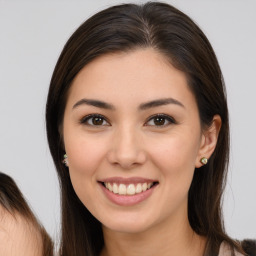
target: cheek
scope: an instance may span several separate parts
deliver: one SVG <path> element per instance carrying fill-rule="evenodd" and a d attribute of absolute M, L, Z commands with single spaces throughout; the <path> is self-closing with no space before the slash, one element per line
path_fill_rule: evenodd
<path fill-rule="evenodd" d="M 76 193 L 79 198 L 89 210 L 93 204 L 95 195 L 94 192 L 96 180 L 97 171 L 102 163 L 105 153 L 104 147 L 102 147 L 102 141 L 98 141 L 97 139 L 93 139 L 80 137 L 73 137 L 66 140 L 65 145 L 69 163 L 69 171 L 72 184 L 74 189 Z"/>
<path fill-rule="evenodd" d="M 196 153 L 198 146 L 196 142 L 188 144 L 187 140 L 183 137 L 177 136 L 177 137 L 166 140 L 160 144 L 155 146 L 151 153 L 151 157 L 152 161 L 157 168 L 161 173 L 160 184 L 162 184 L 162 195 L 166 195 L 159 200 L 159 204 L 165 206 L 161 211 L 162 216 L 169 216 L 171 212 L 186 207 L 187 203 L 188 192 L 192 181 L 195 167 L 195 163 Z"/>
<path fill-rule="evenodd" d="M 173 136 L 157 143 L 155 142 L 153 147 L 151 147 L 150 154 L 152 157 L 155 164 L 160 165 L 164 169 L 170 167 L 170 171 L 175 170 L 179 167 L 185 166 L 195 168 L 195 161 L 199 148 L 199 139 L 197 139 L 198 136 L 193 135 L 195 139 L 193 140 L 187 138 L 184 133 L 179 135 Z"/>
<path fill-rule="evenodd" d="M 82 127 L 77 127 L 72 123 L 64 120 L 64 129 L 63 134 L 64 138 L 65 150 L 68 157 L 69 170 L 70 176 L 73 186 L 75 190 L 78 195 L 82 193 L 86 194 L 84 190 L 88 190 L 91 185 L 93 180 L 95 180 L 96 171 L 98 167 L 101 163 L 105 153 L 104 139 L 96 135 L 86 134 Z"/>
<path fill-rule="evenodd" d="M 162 182 L 167 184 L 166 188 L 172 191 L 172 194 L 176 195 L 183 191 L 183 193 L 187 193 L 191 183 L 193 177 L 195 166 L 195 162 L 197 154 L 199 147 L 199 137 L 195 134 L 193 134 L 193 137 L 187 136 L 183 136 L 187 133 L 180 133 L 165 139 L 164 141 L 154 144 L 154 148 L 153 146 L 150 153 L 152 161 L 156 167 L 160 170 L 163 178 Z M 191 138 L 195 138 L 192 141 Z M 190 137 L 190 139 L 187 138 Z"/>
<path fill-rule="evenodd" d="M 102 141 L 98 139 L 94 139 L 81 137 L 74 138 L 74 137 L 69 140 L 67 140 L 65 144 L 66 150 L 68 156 L 70 173 L 76 173 L 74 174 L 86 176 L 94 174 L 95 171 L 99 165 L 100 165 L 105 154 L 105 148 Z"/>

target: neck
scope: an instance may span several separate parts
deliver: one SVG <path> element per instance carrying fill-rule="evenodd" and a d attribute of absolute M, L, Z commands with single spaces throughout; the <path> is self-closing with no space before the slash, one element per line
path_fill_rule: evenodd
<path fill-rule="evenodd" d="M 104 227 L 103 228 L 104 239 L 105 245 L 103 250 L 101 256 L 114 256 L 118 255 L 127 256 L 140 256 L 138 255 L 149 256 L 157 255 L 166 256 L 178 256 L 182 255 L 199 256 L 203 256 L 206 243 L 206 238 L 199 236 L 194 232 L 189 224 L 187 219 L 184 221 L 170 221 L 169 225 L 168 223 L 159 224 L 139 233 L 129 233 L 117 232 Z"/>

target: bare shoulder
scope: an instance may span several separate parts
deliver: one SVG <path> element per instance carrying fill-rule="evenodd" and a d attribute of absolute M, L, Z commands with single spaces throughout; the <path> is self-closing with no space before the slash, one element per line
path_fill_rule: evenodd
<path fill-rule="evenodd" d="M 8 211 L 2 206 L 0 204 L 0 255 L 11 256 L 41 256 L 42 246 L 41 236 L 33 224 L 18 213 L 12 213 Z"/>
<path fill-rule="evenodd" d="M 232 253 L 233 249 L 232 248 L 229 244 L 224 241 L 225 242 L 222 242 L 220 247 L 219 254 L 218 256 L 230 256 L 234 255 Z M 244 256 L 244 255 L 236 251 L 235 252 L 235 256 Z"/>

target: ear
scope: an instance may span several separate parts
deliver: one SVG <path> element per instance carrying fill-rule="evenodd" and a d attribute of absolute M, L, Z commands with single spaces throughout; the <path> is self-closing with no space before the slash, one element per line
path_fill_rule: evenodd
<path fill-rule="evenodd" d="M 207 128 L 202 132 L 201 141 L 200 147 L 198 153 L 196 160 L 195 167 L 198 168 L 202 166 L 203 165 L 200 160 L 204 157 L 208 159 L 210 158 L 215 149 L 218 139 L 219 132 L 221 127 L 221 122 L 222 124 L 221 118 L 219 115 L 215 115 L 213 118 L 213 120 L 211 126 Z"/>

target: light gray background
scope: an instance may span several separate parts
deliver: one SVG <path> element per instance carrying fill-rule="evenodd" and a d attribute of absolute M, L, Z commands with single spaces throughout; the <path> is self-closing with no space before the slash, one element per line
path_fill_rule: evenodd
<path fill-rule="evenodd" d="M 112 4 L 120 3 L 120 1 L 107 1 L 103 0 L 93 1 L 28 1 L 0 0 L 0 170 L 12 176 L 17 182 L 34 211 L 50 233 L 55 239 L 58 235 L 59 225 L 59 197 L 58 183 L 46 140 L 44 114 L 46 97 L 49 83 L 53 69 L 64 44 L 74 30 L 87 18 L 96 12 Z M 256 237 L 256 170 L 255 166 L 256 126 L 256 85 L 255 81 L 256 67 L 256 1 L 242 0 L 203 0 L 199 1 L 191 0 L 165 1 L 173 4 L 186 13 L 196 21 L 207 35 L 216 52 L 225 78 L 228 94 L 231 123 L 231 158 L 230 171 L 224 204 L 224 212 L 227 231 L 232 237 L 240 239 L 248 237 Z"/>

